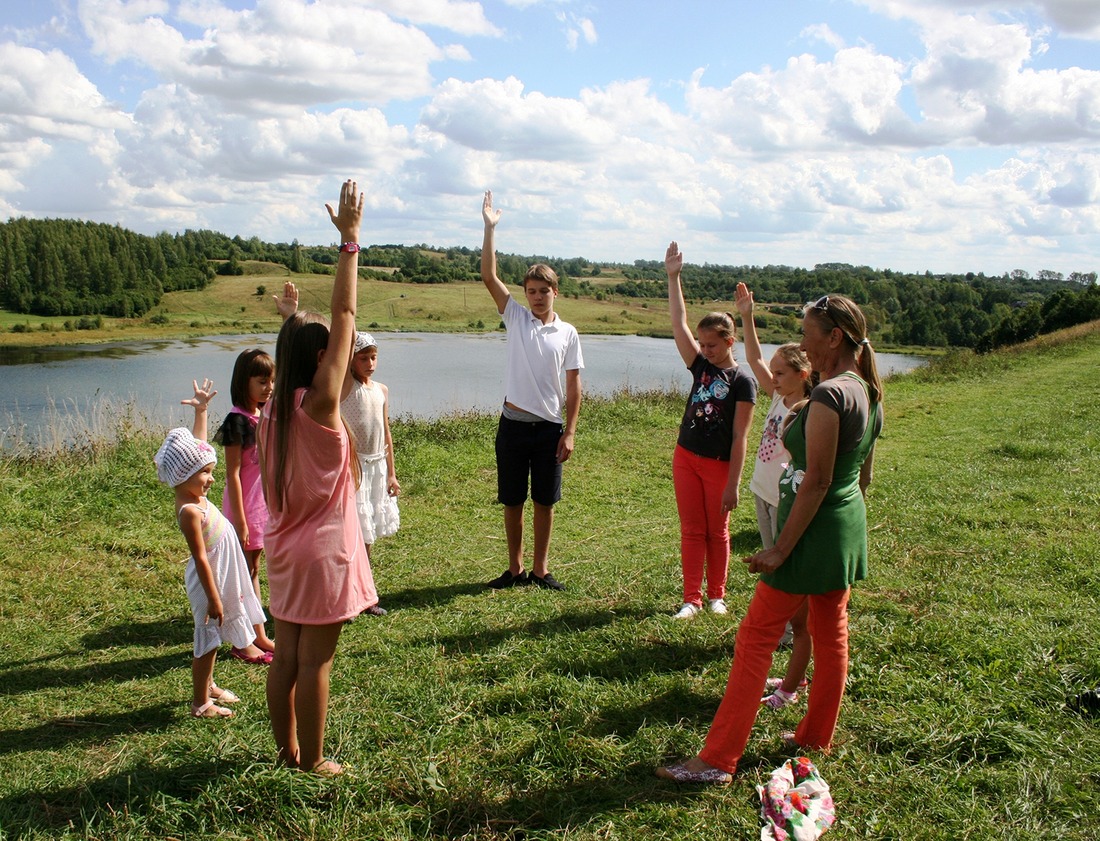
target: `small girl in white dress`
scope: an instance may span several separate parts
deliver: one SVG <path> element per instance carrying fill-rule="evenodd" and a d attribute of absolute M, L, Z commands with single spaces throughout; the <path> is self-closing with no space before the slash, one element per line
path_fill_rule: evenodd
<path fill-rule="evenodd" d="M 255 636 L 254 626 L 265 622 L 265 615 L 252 587 L 250 574 L 235 529 L 206 496 L 212 484 L 217 455 L 207 441 L 207 405 L 216 393 L 210 380 L 204 380 L 203 388 L 194 383 L 194 397 L 180 402 L 194 407 L 195 417 L 192 429 L 181 427 L 169 431 L 154 459 L 159 479 L 174 489 L 177 520 L 191 553 L 185 574 L 185 583 L 195 622 L 192 671 L 193 695 L 190 715 L 197 718 L 229 718 L 234 712 L 222 705 L 239 701 L 235 694 L 214 684 L 213 671 L 218 647 L 225 641 L 240 650 L 251 649 Z"/>
<path fill-rule="evenodd" d="M 341 414 L 353 435 L 362 473 L 356 501 L 364 541 L 369 557 L 377 539 L 394 535 L 400 527 L 400 517 L 396 498 L 400 493 L 400 485 L 396 476 L 388 409 L 388 387 L 372 379 L 377 366 L 378 348 L 373 335 L 358 331 L 343 392 Z M 384 615 L 385 611 L 376 605 L 366 611 L 375 615 Z"/>

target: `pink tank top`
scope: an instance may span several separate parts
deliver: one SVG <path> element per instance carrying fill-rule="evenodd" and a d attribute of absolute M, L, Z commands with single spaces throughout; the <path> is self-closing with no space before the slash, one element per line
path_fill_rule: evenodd
<path fill-rule="evenodd" d="M 265 536 L 271 614 L 278 619 L 298 624 L 327 625 L 354 617 L 378 601 L 356 510 L 350 447 L 345 428 L 330 429 L 315 422 L 301 407 L 308 389 L 298 389 L 293 396 L 295 408 L 291 420 L 291 432 L 285 466 L 285 487 L 282 510 L 275 510 L 273 494 Z M 258 437 L 264 442 L 265 473 L 270 483 L 275 477 L 273 400 L 265 406 Z"/>

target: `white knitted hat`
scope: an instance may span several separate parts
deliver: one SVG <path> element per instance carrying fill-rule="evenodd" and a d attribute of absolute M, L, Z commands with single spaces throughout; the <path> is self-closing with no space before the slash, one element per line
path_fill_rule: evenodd
<path fill-rule="evenodd" d="M 217 456 L 213 447 L 206 442 L 196 439 L 190 430 L 184 427 L 171 429 L 154 458 L 159 480 L 173 488 L 183 483 L 208 464 L 217 464 Z"/>
<path fill-rule="evenodd" d="M 372 346 L 377 347 L 377 343 L 372 335 L 368 332 L 358 331 L 356 335 L 354 346 L 354 353 L 358 353 Z"/>

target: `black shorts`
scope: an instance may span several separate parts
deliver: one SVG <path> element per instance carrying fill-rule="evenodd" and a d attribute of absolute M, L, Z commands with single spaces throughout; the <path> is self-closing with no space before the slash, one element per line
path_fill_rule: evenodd
<path fill-rule="evenodd" d="M 528 495 L 528 477 L 530 477 L 530 496 L 534 502 L 547 506 L 553 506 L 561 497 L 562 465 L 557 462 L 557 448 L 564 429 L 561 424 L 548 421 L 529 422 L 512 420 L 501 416 L 495 441 L 498 485 L 498 501 L 505 506 L 523 505 Z"/>

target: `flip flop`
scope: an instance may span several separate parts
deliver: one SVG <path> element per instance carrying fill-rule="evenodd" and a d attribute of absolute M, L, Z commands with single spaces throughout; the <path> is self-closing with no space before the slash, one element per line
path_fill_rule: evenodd
<path fill-rule="evenodd" d="M 191 706 L 191 716 L 195 718 L 206 719 L 229 718 L 234 716 L 234 712 L 227 708 L 216 705 L 213 700 L 208 700 L 206 703 L 197 707 L 194 705 Z"/>
<path fill-rule="evenodd" d="M 656 776 L 679 783 L 728 785 L 732 780 L 733 775 L 718 768 L 709 768 L 698 771 L 693 771 L 686 768 L 684 762 L 680 762 L 667 766 L 657 767 Z"/>
<path fill-rule="evenodd" d="M 262 651 L 257 655 L 249 655 L 245 653 L 243 649 L 233 647 L 230 652 L 230 656 L 243 662 L 255 665 L 270 665 L 274 656 L 272 652 Z"/>

